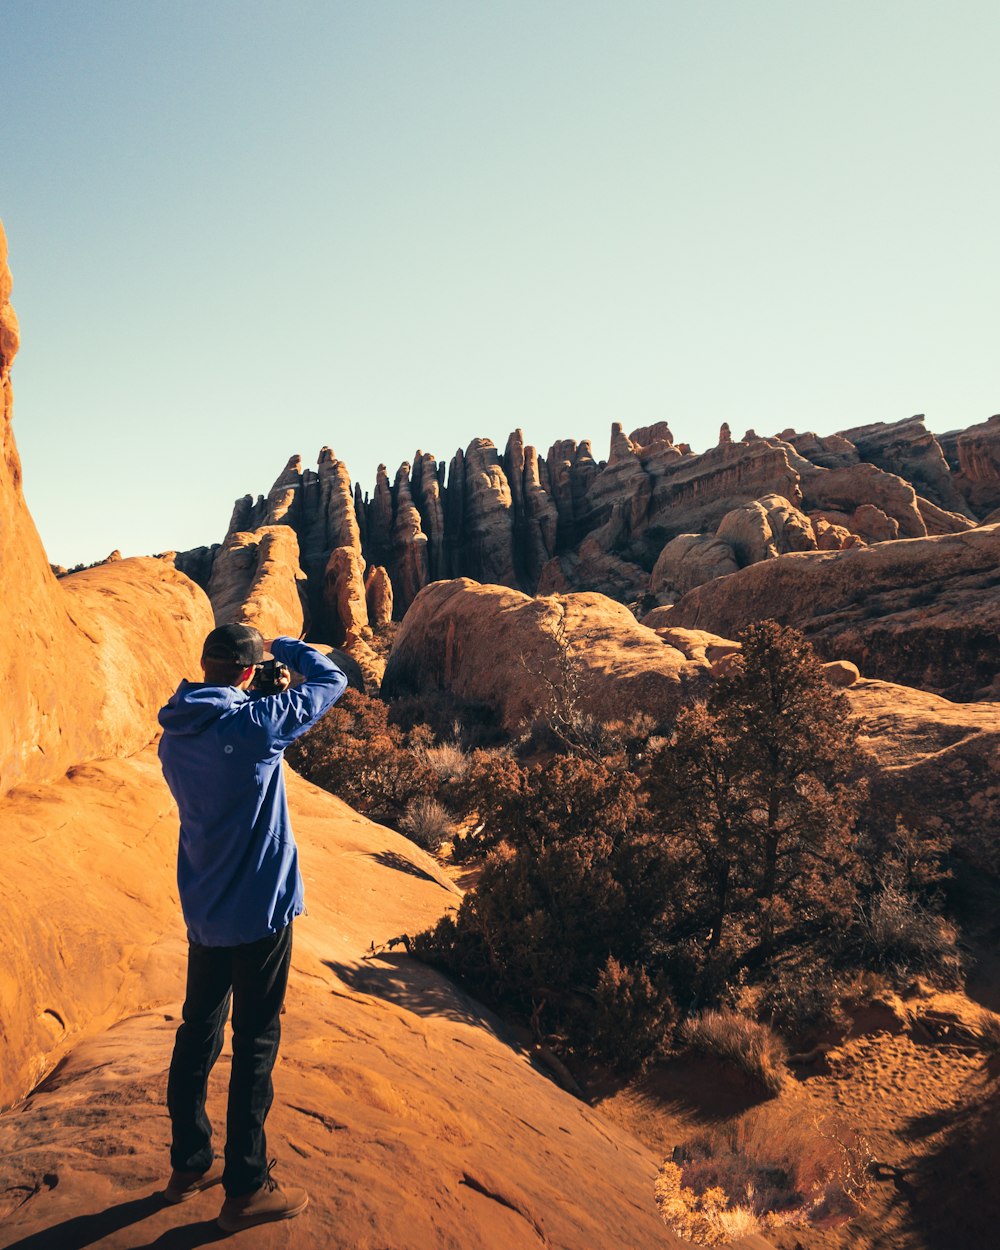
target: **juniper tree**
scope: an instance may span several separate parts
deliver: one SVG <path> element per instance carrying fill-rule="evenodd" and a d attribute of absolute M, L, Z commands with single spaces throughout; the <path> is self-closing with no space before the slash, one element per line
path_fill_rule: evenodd
<path fill-rule="evenodd" d="M 742 649 L 703 702 L 680 712 L 672 740 L 654 760 L 647 781 L 648 797 L 664 838 L 678 840 L 692 847 L 703 869 L 702 909 L 710 950 L 719 947 L 729 929 L 737 928 L 744 963 L 756 963 L 771 954 L 777 943 L 790 944 L 851 919 L 859 870 L 855 830 L 865 792 L 857 730 L 847 697 L 830 686 L 810 645 L 797 631 L 766 621 L 749 626 L 741 635 Z"/>

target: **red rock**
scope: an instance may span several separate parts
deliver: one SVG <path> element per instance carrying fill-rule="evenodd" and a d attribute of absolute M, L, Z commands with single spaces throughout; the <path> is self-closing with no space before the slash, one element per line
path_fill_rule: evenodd
<path fill-rule="evenodd" d="M 757 564 L 688 592 L 669 612 L 671 625 L 707 630 L 731 637 L 752 621 L 769 618 L 801 628 L 825 658 L 852 660 L 867 674 L 960 698 L 975 697 L 992 682 L 1000 667 L 997 639 L 1000 628 L 1000 589 L 995 572 L 1000 564 L 1000 525 L 957 534 L 883 543 L 841 552 L 795 553 Z"/>
<path fill-rule="evenodd" d="M 334 645 L 350 649 L 361 640 L 369 624 L 364 577 L 364 568 L 359 554 L 351 546 L 335 547 L 329 556 L 324 579 L 324 603 L 327 631 Z"/>
<path fill-rule="evenodd" d="M 933 434 L 926 429 L 924 417 L 920 415 L 892 423 L 877 423 L 841 431 L 841 437 L 853 443 L 862 459 L 909 482 L 915 490 L 943 510 L 960 514 L 967 512 L 967 506 L 954 480 L 940 444 Z"/>
<path fill-rule="evenodd" d="M 650 578 L 650 593 L 662 602 L 673 603 L 688 591 L 713 579 L 736 571 L 740 566 L 732 547 L 728 542 L 716 535 L 702 534 L 683 534 L 667 543 L 658 557 Z"/>
<path fill-rule="evenodd" d="M 255 626 L 266 638 L 282 634 L 295 637 L 301 637 L 308 627 L 305 597 L 305 575 L 299 564 L 298 541 L 290 526 L 276 525 L 245 533 L 230 534 L 216 556 L 208 589 L 216 624 L 241 623 Z"/>
<path fill-rule="evenodd" d="M 175 687 L 178 667 L 196 666 L 201 644 L 213 621 L 204 594 L 169 562 L 149 558 L 112 561 L 56 580 L 23 497 L 20 464 L 12 427 L 13 407 L 11 368 L 18 345 L 17 320 L 9 303 L 11 284 L 5 235 L 0 227 L 0 596 L 0 625 L 5 643 L 0 650 L 0 682 L 4 711 L 0 721 L 0 795 L 17 786 L 62 776 L 70 765 L 95 758 L 129 754 L 143 747 L 156 730 L 155 713 Z M 0 818 L 7 846 L 10 825 Z"/>
<path fill-rule="evenodd" d="M 693 662 L 638 623 L 626 607 L 598 594 L 582 593 L 534 599 L 511 589 L 460 579 L 425 586 L 398 629 L 382 687 L 386 697 L 448 689 L 461 698 L 496 707 L 504 725 L 512 730 L 546 711 L 551 694 L 545 676 L 558 685 L 561 680 L 559 635 L 564 634 L 579 687 L 579 709 L 602 719 L 620 718 L 623 713 L 649 712 L 664 721 L 672 718 L 681 702 L 703 689 L 708 677 L 707 665 Z"/>
<path fill-rule="evenodd" d="M 412 499 L 409 480 L 409 464 L 404 462 L 397 472 L 394 490 L 395 504 L 392 526 L 392 561 L 390 565 L 395 593 L 400 610 L 404 613 L 422 587 L 427 584 L 429 577 L 428 569 L 427 538 L 423 531 L 420 514 Z"/>
<path fill-rule="evenodd" d="M 845 688 L 854 684 L 860 677 L 860 672 L 857 665 L 845 660 L 837 660 L 823 664 L 823 670 L 825 678 L 832 686 L 839 688 Z"/>
<path fill-rule="evenodd" d="M 391 581 L 385 568 L 381 566 L 370 566 L 365 576 L 365 590 L 370 626 L 376 630 L 383 629 L 391 622 L 393 614 L 393 591 Z"/>

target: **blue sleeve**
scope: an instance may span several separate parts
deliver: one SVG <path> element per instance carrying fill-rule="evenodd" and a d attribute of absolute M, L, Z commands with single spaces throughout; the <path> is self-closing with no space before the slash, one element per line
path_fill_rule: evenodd
<path fill-rule="evenodd" d="M 287 637 L 274 639 L 271 651 L 275 658 L 304 677 L 303 684 L 279 694 L 262 696 L 252 700 L 249 715 L 254 724 L 264 731 L 272 750 L 280 751 L 308 730 L 344 692 L 348 684 L 346 676 L 337 664 L 310 646 Z"/>

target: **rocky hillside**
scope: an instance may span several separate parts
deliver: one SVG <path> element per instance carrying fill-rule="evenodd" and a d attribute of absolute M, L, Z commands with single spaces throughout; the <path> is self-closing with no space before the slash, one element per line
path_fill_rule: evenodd
<path fill-rule="evenodd" d="M 626 433 L 615 423 L 607 461 L 596 459 L 590 442 L 558 441 L 543 457 L 515 430 L 502 453 L 487 439 L 476 439 L 446 463 L 421 450 L 390 479 L 382 465 L 371 493 L 352 480 L 347 466 L 326 446 L 314 471 L 292 457 L 267 495 L 238 499 L 223 542 L 176 555 L 176 564 L 207 589 L 220 621 L 256 595 L 295 605 L 308 636 L 364 653 L 372 630 L 403 614 L 427 583 L 461 576 L 531 594 L 595 590 L 625 603 L 668 604 L 713 579 L 789 553 L 845 551 L 895 540 L 961 534 L 987 521 L 1000 507 L 1000 415 L 981 425 L 935 438 L 920 417 L 857 428 L 826 437 L 786 430 L 776 437 L 761 437 L 751 430 L 737 441 L 724 425 L 717 446 L 700 454 L 675 441 L 665 422 Z"/>

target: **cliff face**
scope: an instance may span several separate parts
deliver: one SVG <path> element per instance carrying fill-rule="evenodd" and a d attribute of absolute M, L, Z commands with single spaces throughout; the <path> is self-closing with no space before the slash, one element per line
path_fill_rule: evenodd
<path fill-rule="evenodd" d="M 154 559 L 117 560 L 56 580 L 21 492 L 21 467 L 14 438 L 11 368 L 19 343 L 17 321 L 9 301 L 12 287 L 5 234 L 0 226 L 0 560 L 0 682 L 5 708 L 0 721 L 0 795 L 16 785 L 61 776 L 70 765 L 89 759 L 129 754 L 141 748 L 155 732 L 155 713 L 185 672 L 195 673 L 202 640 L 213 624 L 207 600 L 201 591 L 167 561 Z"/>

